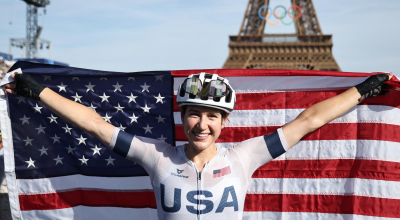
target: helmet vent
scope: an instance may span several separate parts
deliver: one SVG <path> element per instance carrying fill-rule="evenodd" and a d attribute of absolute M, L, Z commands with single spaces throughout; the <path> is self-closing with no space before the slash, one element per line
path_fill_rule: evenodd
<path fill-rule="evenodd" d="M 185 95 L 185 91 L 182 86 L 179 91 L 179 95 L 180 97 L 184 97 Z"/>
<path fill-rule="evenodd" d="M 232 98 L 232 94 L 228 89 L 225 100 L 226 103 L 230 103 Z"/>
<path fill-rule="evenodd" d="M 219 97 L 215 97 L 214 96 L 213 101 L 218 102 L 220 102 L 221 98 Z"/>

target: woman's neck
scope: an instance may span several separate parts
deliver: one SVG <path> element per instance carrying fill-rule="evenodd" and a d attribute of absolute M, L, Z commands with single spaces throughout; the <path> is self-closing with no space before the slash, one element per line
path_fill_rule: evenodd
<path fill-rule="evenodd" d="M 217 149 L 214 143 L 213 145 L 202 151 L 200 151 L 193 147 L 189 144 L 187 145 L 186 146 L 185 153 L 189 160 L 193 161 L 196 165 L 197 169 L 201 172 L 205 165 L 207 163 L 213 158 L 215 157 L 217 153 Z"/>

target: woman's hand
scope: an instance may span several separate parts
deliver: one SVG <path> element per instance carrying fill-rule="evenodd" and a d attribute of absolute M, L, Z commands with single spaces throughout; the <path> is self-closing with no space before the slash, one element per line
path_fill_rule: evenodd
<path fill-rule="evenodd" d="M 17 95 L 16 94 L 18 93 L 15 91 L 16 85 L 16 81 L 13 81 L 13 82 L 6 84 L 5 85 L 6 90 L 5 91 L 11 94 Z M 15 74 L 13 74 L 15 73 L 11 74 L 11 78 L 15 80 Z"/>
<path fill-rule="evenodd" d="M 40 94 L 46 87 L 37 82 L 31 75 L 27 74 L 14 74 L 14 72 L 11 76 L 15 81 L 11 83 L 9 83 L 5 85 L 6 89 L 6 92 L 18 95 L 29 98 L 32 98 L 36 100 L 40 100 L 39 94 L 40 96 Z"/>
<path fill-rule="evenodd" d="M 387 74 L 379 74 L 368 77 L 365 81 L 355 86 L 356 90 L 357 89 L 361 96 L 358 101 L 360 102 L 367 98 L 374 97 L 380 95 L 384 95 L 388 93 L 387 89 L 388 89 L 384 84 L 384 83 L 392 78 L 393 74 L 389 73 L 391 74 L 385 73 Z"/>

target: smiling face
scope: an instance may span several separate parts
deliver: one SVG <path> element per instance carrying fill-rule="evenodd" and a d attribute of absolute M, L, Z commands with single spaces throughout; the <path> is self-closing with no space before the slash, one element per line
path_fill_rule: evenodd
<path fill-rule="evenodd" d="M 195 151 L 200 152 L 209 149 L 215 148 L 215 140 L 219 137 L 222 128 L 225 124 L 227 119 L 227 115 L 225 118 L 222 117 L 221 110 L 209 107 L 189 105 L 186 109 L 185 115 L 182 115 L 182 119 L 184 130 L 189 142 L 189 147 L 193 148 Z"/>

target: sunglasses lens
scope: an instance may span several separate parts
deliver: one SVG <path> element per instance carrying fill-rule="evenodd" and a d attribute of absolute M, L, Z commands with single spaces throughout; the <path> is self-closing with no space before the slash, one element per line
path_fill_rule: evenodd
<path fill-rule="evenodd" d="M 198 93 L 201 89 L 201 83 L 200 79 L 196 78 L 192 78 L 190 79 L 186 79 L 184 83 L 184 87 L 186 92 L 190 94 L 197 95 Z"/>
<path fill-rule="evenodd" d="M 226 89 L 227 91 L 226 85 L 223 81 L 219 80 L 215 80 L 211 81 L 210 91 L 209 96 L 214 97 L 221 97 L 226 95 Z"/>
<path fill-rule="evenodd" d="M 226 95 L 227 93 L 227 86 L 223 81 L 219 80 L 213 80 L 209 82 L 206 82 L 203 87 L 200 79 L 198 78 L 192 78 L 190 79 L 186 79 L 183 84 L 183 88 L 184 88 L 186 93 L 188 93 L 192 95 L 204 97 L 222 97 Z"/>

